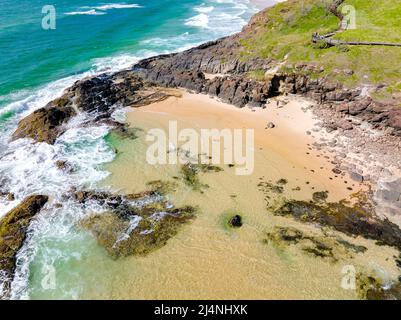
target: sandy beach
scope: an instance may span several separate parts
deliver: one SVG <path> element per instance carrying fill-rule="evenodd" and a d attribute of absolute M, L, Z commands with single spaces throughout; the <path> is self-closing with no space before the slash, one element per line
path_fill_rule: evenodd
<path fill-rule="evenodd" d="M 257 171 L 269 165 L 264 161 L 268 160 L 276 170 L 276 174 L 271 178 L 295 178 L 302 183 L 309 182 L 307 188 L 310 192 L 321 189 L 328 190 L 334 190 L 330 194 L 330 200 L 337 201 L 346 197 L 362 186 L 356 183 L 351 183 L 347 175 L 340 176 L 333 173 L 330 155 L 323 150 L 319 151 L 312 148 L 313 143 L 326 134 L 322 131 L 311 134 L 318 121 L 307 108 L 313 103 L 300 97 L 291 97 L 285 101 L 272 99 L 265 109 L 259 108 L 237 108 L 205 95 L 193 94 L 181 91 L 182 97 L 174 97 L 162 102 L 136 109 L 129 114 L 129 122 L 135 125 L 139 119 L 148 125 L 157 124 L 161 127 L 165 127 L 168 121 L 177 119 L 183 128 L 204 128 L 253 129 L 255 133 L 255 171 L 254 175 L 258 175 Z M 268 123 L 273 123 L 275 127 L 271 129 L 267 128 Z M 258 163 L 258 159 L 263 159 L 262 163 Z M 351 186 L 354 190 L 348 190 Z"/>
<path fill-rule="evenodd" d="M 306 133 L 314 128 L 316 121 L 306 108 L 310 105 L 309 101 L 296 97 L 287 97 L 285 106 L 273 99 L 265 109 L 237 108 L 206 96 L 177 90 L 174 97 L 140 108 L 132 109 L 128 114 L 128 121 L 132 128 L 140 128 L 139 138 L 132 142 L 122 141 L 114 142 L 120 156 L 106 168 L 113 173 L 105 183 L 126 193 L 142 191 L 150 180 L 169 180 L 180 175 L 179 165 L 147 165 L 144 155 L 149 144 L 143 141 L 147 131 L 156 128 L 167 130 L 169 121 L 177 120 L 180 128 L 252 128 L 255 132 L 255 170 L 250 176 L 236 176 L 233 168 L 222 164 L 223 172 L 203 174 L 200 179 L 209 187 L 198 193 L 181 184 L 169 199 L 179 205 L 194 205 L 200 208 L 199 216 L 163 248 L 144 258 L 132 257 L 110 267 L 117 269 L 109 293 L 88 291 L 87 295 L 102 298 L 207 299 L 274 299 L 337 298 L 352 299 L 356 297 L 355 291 L 344 290 L 340 285 L 343 266 L 351 263 L 361 268 L 385 270 L 386 277 L 396 277 L 397 269 L 388 258 L 394 255 L 395 250 L 388 247 L 377 247 L 373 241 L 351 238 L 339 233 L 300 223 L 288 218 L 273 216 L 266 208 L 266 196 L 260 186 L 262 182 L 283 179 L 289 181 L 280 197 L 310 200 L 314 191 L 328 190 L 331 202 L 349 197 L 351 193 L 361 190 L 365 186 L 347 182 L 348 176 L 337 176 L 333 173 L 329 155 L 309 147 L 320 133 L 314 132 L 313 136 Z M 307 234 L 325 238 L 338 237 L 370 249 L 364 254 L 345 254 L 336 262 L 304 254 L 301 249 L 294 246 L 285 251 L 266 245 L 262 239 L 277 226 L 298 229 Z M 233 231 L 224 227 L 224 220 L 232 212 L 241 213 L 246 224 L 240 229 Z M 268 121 L 276 125 L 271 129 L 265 127 Z M 353 191 L 347 189 L 352 185 Z"/>

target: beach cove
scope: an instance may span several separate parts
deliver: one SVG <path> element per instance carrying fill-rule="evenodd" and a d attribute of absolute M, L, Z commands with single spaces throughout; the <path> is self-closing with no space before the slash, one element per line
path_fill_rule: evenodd
<path fill-rule="evenodd" d="M 327 76 L 324 67 L 314 63 L 291 64 L 286 54 L 281 61 L 254 55 L 249 43 L 265 27 L 270 28 L 270 17 L 288 13 L 293 0 L 259 12 L 245 25 L 257 2 L 238 1 L 197 3 L 181 12 L 180 22 L 189 30 L 168 45 L 159 38 L 134 40 L 140 47 L 157 49 L 155 53 L 134 50 L 139 56 L 103 61 L 101 68 L 93 67 L 45 86 L 31 96 L 5 95 L 0 164 L 1 187 L 0 192 L 0 298 L 8 299 L 397 299 L 401 296 L 400 275 L 401 246 L 399 177 L 400 167 L 398 109 L 366 95 L 366 87 L 350 87 Z M 67 17 L 107 18 L 119 10 L 151 10 L 142 3 L 82 7 L 65 11 Z M 217 154 L 205 149 L 188 149 L 188 141 L 179 137 L 185 132 L 202 146 L 203 131 L 218 133 L 206 141 L 216 146 Z M 289 20 L 331 15 L 323 6 L 311 6 Z M 230 30 L 214 26 L 224 17 L 236 25 Z M 242 32 L 214 40 L 243 26 Z M 354 71 L 339 71 L 349 75 Z M 159 135 L 167 139 L 154 140 Z"/>

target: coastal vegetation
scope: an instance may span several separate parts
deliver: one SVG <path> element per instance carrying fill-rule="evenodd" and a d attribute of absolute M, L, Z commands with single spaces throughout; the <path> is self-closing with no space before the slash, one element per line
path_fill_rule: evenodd
<path fill-rule="evenodd" d="M 312 43 L 311 38 L 313 33 L 324 34 L 337 31 L 339 27 L 339 19 L 327 9 L 334 2 L 330 0 L 288 0 L 264 11 L 258 15 L 251 27 L 255 32 L 240 40 L 243 47 L 241 55 L 245 61 L 255 57 L 261 57 L 285 63 L 280 67 L 283 72 L 306 72 L 298 67 L 303 64 L 311 64 L 317 67 L 308 70 L 311 76 L 318 77 L 324 76 L 352 87 L 360 85 L 381 86 L 374 95 L 383 100 L 387 100 L 395 94 L 399 95 L 401 91 L 399 73 L 401 69 L 401 49 L 397 47 L 375 46 L 347 46 L 339 45 L 330 47 Z M 335 34 L 333 39 L 345 41 L 363 41 L 401 43 L 401 23 L 399 17 L 401 10 L 401 2 L 389 0 L 372 1 L 358 0 L 345 0 L 338 10 L 347 5 L 354 8 L 356 28 L 344 30 Z M 262 71 L 253 71 L 259 78 Z"/>

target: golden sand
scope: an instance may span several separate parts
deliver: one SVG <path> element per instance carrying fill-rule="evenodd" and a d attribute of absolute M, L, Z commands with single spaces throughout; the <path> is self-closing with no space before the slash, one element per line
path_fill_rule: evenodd
<path fill-rule="evenodd" d="M 315 226 L 299 223 L 289 218 L 276 217 L 267 210 L 263 192 L 257 188 L 260 181 L 287 179 L 288 183 L 284 196 L 297 199 L 311 199 L 312 192 L 328 190 L 331 201 L 336 201 L 349 196 L 350 192 L 344 182 L 348 177 L 335 177 L 330 160 L 323 152 L 308 150 L 314 139 L 305 132 L 313 129 L 315 122 L 310 112 L 302 110 L 309 105 L 308 101 L 294 98 L 282 108 L 278 108 L 274 100 L 264 109 L 251 110 L 247 108 L 239 109 L 203 95 L 197 95 L 183 92 L 182 97 L 173 97 L 159 103 L 132 110 L 128 115 L 130 126 L 143 129 L 138 139 L 129 141 L 125 140 L 116 144 L 119 153 L 117 159 L 106 168 L 113 174 L 104 183 L 124 192 L 138 192 L 144 190 L 147 182 L 154 180 L 174 181 L 173 176 L 179 176 L 179 165 L 160 165 L 152 166 L 146 163 L 144 154 L 148 145 L 144 138 L 147 130 L 154 128 L 167 129 L 169 120 L 177 120 L 180 128 L 253 128 L 255 132 L 255 170 L 251 176 L 235 176 L 235 169 L 222 164 L 223 172 L 202 174 L 199 179 L 210 186 L 202 193 L 180 183 L 177 191 L 169 197 L 175 205 L 198 205 L 201 211 L 194 222 L 186 226 L 163 248 L 145 257 L 130 257 L 113 263 L 113 278 L 107 290 L 94 290 L 83 295 L 91 298 L 156 299 L 327 299 L 339 298 L 350 299 L 356 298 L 355 290 L 345 290 L 341 287 L 342 269 L 345 265 L 353 264 L 357 270 L 378 270 L 389 277 L 396 277 L 397 270 L 390 258 L 395 254 L 395 250 L 387 247 L 377 247 L 371 240 L 342 238 L 354 243 L 362 244 L 369 249 L 365 254 L 355 254 L 353 258 L 346 257 L 336 262 L 307 255 L 296 246 L 291 246 L 284 252 L 263 242 L 266 232 L 271 231 L 274 226 L 292 226 L 309 233 L 323 236 L 322 230 Z M 241 213 L 245 222 L 242 228 L 234 230 L 224 228 L 224 222 L 231 213 Z M 266 129 L 266 124 L 271 121 L 277 126 L 273 129 Z M 354 184 L 354 192 L 363 187 Z M 301 191 L 292 191 L 299 186 Z"/>

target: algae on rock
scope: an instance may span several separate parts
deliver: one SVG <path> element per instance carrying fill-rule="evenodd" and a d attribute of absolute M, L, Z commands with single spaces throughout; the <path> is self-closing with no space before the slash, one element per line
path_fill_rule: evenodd
<path fill-rule="evenodd" d="M 201 164 L 185 163 L 181 168 L 181 173 L 183 180 L 186 185 L 191 187 L 193 190 L 200 191 L 205 188 L 208 188 L 208 185 L 202 184 L 199 178 L 198 174 L 200 173 L 215 172 L 219 172 L 224 170 L 220 167 L 209 164 Z"/>
<path fill-rule="evenodd" d="M 15 208 L 10 211 L 0 221 L 0 299 L 7 298 L 9 294 L 10 287 L 16 265 L 16 255 L 22 246 L 25 240 L 28 227 L 33 217 L 41 210 L 48 200 L 48 197 L 43 195 L 34 195 L 28 197 L 24 200 Z"/>
<path fill-rule="evenodd" d="M 387 219 L 381 219 L 375 216 L 373 209 L 366 203 L 358 203 L 351 206 L 344 201 L 333 203 L 318 203 L 294 200 L 288 200 L 279 208 L 273 214 L 283 216 L 291 216 L 300 221 L 313 223 L 317 223 L 323 226 L 331 227 L 338 231 L 350 236 L 361 236 L 365 238 L 375 240 L 378 244 L 392 246 L 401 250 L 401 231 L 399 227 Z"/>
<path fill-rule="evenodd" d="M 365 247 L 353 244 L 341 238 L 334 236 L 324 235 L 320 236 L 307 234 L 301 230 L 291 227 L 287 227 L 275 226 L 272 231 L 268 232 L 263 240 L 264 243 L 271 244 L 278 249 L 283 250 L 292 245 L 298 245 L 303 252 L 309 255 L 322 258 L 327 258 L 333 262 L 336 262 L 343 258 L 352 258 L 354 253 L 364 253 L 367 249 Z"/>
<path fill-rule="evenodd" d="M 356 276 L 356 288 L 359 299 L 372 300 L 401 300 L 401 283 L 384 283 L 383 281 L 372 275 L 363 273 L 358 273 Z"/>
<path fill-rule="evenodd" d="M 181 227 L 195 218 L 196 214 L 196 208 L 190 206 L 186 206 L 179 208 L 175 208 L 171 203 L 167 202 L 165 196 L 160 193 L 168 190 L 164 183 L 157 181 L 149 184 L 157 189 L 157 191 L 150 191 L 122 196 L 117 196 L 105 193 L 94 194 L 86 192 L 82 196 L 82 191 L 79 198 L 81 202 L 92 201 L 99 201 L 106 210 L 104 213 L 91 215 L 80 222 L 80 226 L 88 230 L 96 237 L 97 241 L 107 252 L 113 258 L 118 258 L 133 255 L 145 255 L 166 245 L 168 240 L 177 234 Z"/>

